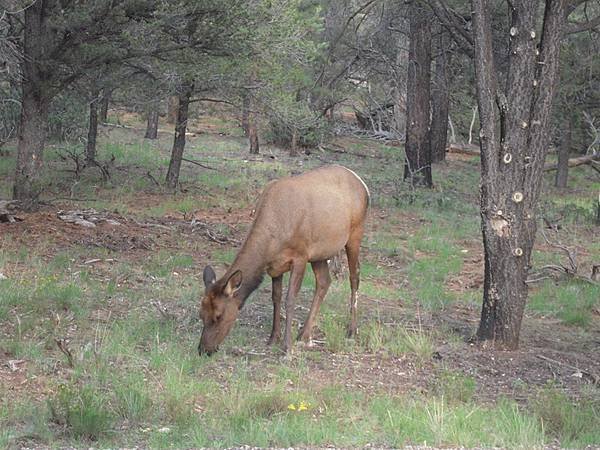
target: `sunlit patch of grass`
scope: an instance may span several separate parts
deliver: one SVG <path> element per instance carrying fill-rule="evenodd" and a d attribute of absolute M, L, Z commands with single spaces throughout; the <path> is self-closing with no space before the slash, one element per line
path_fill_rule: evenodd
<path fill-rule="evenodd" d="M 449 404 L 464 403 L 472 402 L 475 392 L 476 386 L 476 382 L 474 378 L 459 372 L 445 369 L 436 377 L 433 385 L 433 389 L 436 395 L 445 399 Z"/>
<path fill-rule="evenodd" d="M 157 277 L 163 278 L 173 274 L 177 270 L 188 269 L 194 266 L 194 261 L 191 255 L 183 254 L 171 254 L 165 251 L 161 251 L 143 266 L 145 271 Z"/>
<path fill-rule="evenodd" d="M 159 168 L 168 165 L 168 157 L 160 152 L 159 149 L 145 141 L 135 144 L 124 144 L 107 142 L 99 146 L 98 151 L 98 156 L 99 160 L 107 160 L 113 158 L 120 164 L 130 166 L 139 166 L 150 170 Z"/>
<path fill-rule="evenodd" d="M 58 388 L 58 392 L 47 401 L 52 421 L 66 427 L 67 433 L 72 437 L 76 439 L 98 440 L 101 436 L 108 432 L 116 419 L 110 410 L 108 400 L 105 394 L 90 385 L 83 386 L 67 384 L 61 384 Z"/>
<path fill-rule="evenodd" d="M 562 446 L 566 448 L 582 448 L 589 445 L 594 445 L 600 442 L 600 394 L 597 389 L 592 389 L 576 404 L 555 386 L 549 384 L 539 392 L 532 402 L 532 408 L 534 412 L 543 422 L 545 432 L 553 438 L 558 439 Z"/>
<path fill-rule="evenodd" d="M 410 442 L 424 442 L 436 446 L 457 445 L 469 447 L 482 446 L 495 446 L 503 448 L 540 448 L 544 442 L 544 436 L 541 424 L 533 417 L 519 410 L 516 404 L 508 401 L 503 401 L 495 407 L 483 407 L 467 403 L 451 406 L 442 398 L 420 399 L 377 397 L 371 402 L 370 409 L 376 416 L 384 434 L 386 444 L 395 447 L 401 447 Z"/>
<path fill-rule="evenodd" d="M 231 264 L 235 258 L 235 257 L 239 249 L 231 248 L 226 248 L 222 249 L 218 249 L 212 252 L 210 264 L 214 265 L 219 264 Z"/>
<path fill-rule="evenodd" d="M 369 352 L 374 353 L 383 352 L 391 356 L 399 356 L 409 354 L 416 356 L 419 361 L 424 361 L 430 358 L 434 348 L 433 338 L 427 333 L 421 330 L 408 330 L 399 325 L 390 326 L 383 323 L 379 320 L 372 320 L 361 325 L 358 336 L 358 345 L 363 349 Z"/>
<path fill-rule="evenodd" d="M 550 280 L 546 280 L 537 288 L 531 293 L 527 307 L 531 310 L 544 315 L 559 317 L 564 324 L 586 327 L 591 323 L 594 308 L 600 303 L 600 287 L 580 281 L 570 281 L 562 282 L 558 284 Z"/>
<path fill-rule="evenodd" d="M 161 217 L 166 215 L 169 213 L 178 213 L 182 214 L 186 217 L 198 209 L 202 206 L 198 199 L 192 195 L 188 195 L 180 198 L 176 198 L 162 202 L 158 205 L 147 209 L 146 214 L 155 217 Z"/>

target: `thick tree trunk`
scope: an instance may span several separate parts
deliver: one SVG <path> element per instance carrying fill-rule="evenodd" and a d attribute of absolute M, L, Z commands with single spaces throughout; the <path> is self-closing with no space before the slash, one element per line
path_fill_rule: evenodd
<path fill-rule="evenodd" d="M 435 71 L 431 94 L 432 115 L 431 130 L 431 150 L 433 162 L 440 162 L 444 160 L 446 152 L 449 110 L 449 94 L 447 77 L 448 53 L 449 40 L 444 32 L 439 32 L 436 45 L 438 56 L 435 61 Z"/>
<path fill-rule="evenodd" d="M 109 105 L 111 98 L 112 90 L 108 89 L 104 89 L 102 97 L 100 101 L 99 119 L 101 123 L 106 123 L 107 121 Z"/>
<path fill-rule="evenodd" d="M 89 123 L 87 140 L 86 151 L 86 164 L 88 165 L 92 163 L 96 160 L 96 146 L 98 127 L 98 112 L 99 92 L 98 88 L 94 87 L 93 86 L 91 94 L 92 99 L 91 99 L 89 107 Z"/>
<path fill-rule="evenodd" d="M 22 101 L 20 121 L 18 136 L 17 155 L 13 193 L 13 198 L 20 201 L 24 207 L 29 208 L 34 207 L 41 190 L 39 183 L 39 174 L 43 159 L 43 153 L 47 132 L 48 109 L 50 101 L 50 95 L 45 90 L 44 81 L 46 77 L 41 64 L 45 56 L 45 41 L 47 30 L 47 19 L 44 8 L 48 6 L 45 2 L 39 1 L 33 3 L 26 8 L 24 14 L 24 55 L 22 65 Z"/>
<path fill-rule="evenodd" d="M 147 114 L 147 126 L 145 134 L 145 139 L 157 139 L 158 132 L 159 112 L 159 107 L 158 103 L 153 102 L 150 109 Z"/>
<path fill-rule="evenodd" d="M 487 0 L 472 0 L 477 90 L 480 119 L 480 138 L 482 169 L 481 180 L 481 212 L 485 259 L 484 291 L 481 318 L 477 334 L 480 340 L 493 342 L 498 349 L 514 349 L 518 347 L 521 324 L 527 296 L 526 280 L 536 231 L 535 209 L 537 205 L 548 141 L 549 116 L 558 72 L 559 51 L 566 0 L 547 0 L 540 49 L 535 38 L 537 5 L 530 0 L 516 0 L 512 3 L 510 35 L 510 46 L 506 90 L 497 85 L 492 42 L 491 22 L 489 16 L 490 7 Z"/>
<path fill-rule="evenodd" d="M 429 126 L 430 120 L 430 77 L 431 55 L 431 41 L 430 18 L 424 7 L 414 1 L 411 5 L 410 18 L 410 43 L 407 82 L 407 119 L 405 151 L 406 155 L 404 173 L 404 180 L 409 180 L 411 184 L 432 187 L 431 160 L 431 152 Z"/>
<path fill-rule="evenodd" d="M 555 179 L 555 187 L 563 189 L 567 187 L 569 163 L 569 155 L 571 146 L 572 132 L 572 119 L 570 115 L 562 132 L 560 144 L 558 152 L 558 156 L 557 171 Z"/>
<path fill-rule="evenodd" d="M 166 177 L 167 186 L 173 189 L 177 188 L 180 171 L 181 163 L 185 146 L 189 106 L 190 99 L 193 91 L 193 83 L 183 87 L 181 92 L 178 97 L 177 121 L 176 121 L 174 142 L 168 170 Z"/>
<path fill-rule="evenodd" d="M 39 184 L 39 174 L 43 159 L 43 152 L 47 135 L 48 101 L 42 97 L 38 87 L 24 81 L 21 116 L 19 130 L 17 149 L 17 156 L 13 194 L 13 199 L 21 201 L 26 208 L 33 207 L 41 191 Z"/>

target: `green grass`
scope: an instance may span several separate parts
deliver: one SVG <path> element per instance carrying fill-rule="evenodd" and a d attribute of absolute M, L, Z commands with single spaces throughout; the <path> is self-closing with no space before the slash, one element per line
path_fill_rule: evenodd
<path fill-rule="evenodd" d="M 583 281 L 572 281 L 557 283 L 550 280 L 546 280 L 531 292 L 528 304 L 528 308 L 532 311 L 547 316 L 558 317 L 564 324 L 585 327 L 591 324 L 594 308 L 600 304 L 600 287 Z"/>
<path fill-rule="evenodd" d="M 591 390 L 578 404 L 573 403 L 564 393 L 549 385 L 540 391 L 533 403 L 533 410 L 543 423 L 546 433 L 551 437 L 559 440 L 562 446 L 568 448 L 580 448 L 590 445 L 597 445 L 600 441 L 600 392 Z"/>

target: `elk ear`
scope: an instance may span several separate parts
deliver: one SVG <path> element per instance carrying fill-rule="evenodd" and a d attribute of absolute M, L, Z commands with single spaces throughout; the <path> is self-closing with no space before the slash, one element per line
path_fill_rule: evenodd
<path fill-rule="evenodd" d="M 207 266 L 204 268 L 203 275 L 203 279 L 205 287 L 208 288 L 216 281 L 216 276 L 214 271 L 211 266 Z"/>
<path fill-rule="evenodd" d="M 242 276 L 242 272 L 239 270 L 237 270 L 229 277 L 223 290 L 224 294 L 230 297 L 234 295 L 239 289 L 241 285 L 243 277 Z"/>

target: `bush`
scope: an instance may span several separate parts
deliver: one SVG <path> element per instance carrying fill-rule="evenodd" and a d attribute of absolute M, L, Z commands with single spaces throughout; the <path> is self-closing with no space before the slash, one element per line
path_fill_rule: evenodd
<path fill-rule="evenodd" d="M 291 149 L 295 132 L 297 148 L 301 147 L 308 148 L 315 148 L 321 144 L 327 137 L 330 133 L 330 127 L 325 118 L 317 116 L 316 113 L 304 108 L 299 107 L 294 113 L 286 116 L 271 115 L 268 122 L 269 127 L 265 135 L 267 141 L 279 146 Z"/>
<path fill-rule="evenodd" d="M 67 91 L 57 96 L 51 103 L 48 120 L 48 129 L 50 137 L 66 141 L 78 140 L 79 138 L 87 135 L 88 123 L 88 103 L 81 94 L 73 91 Z"/>

